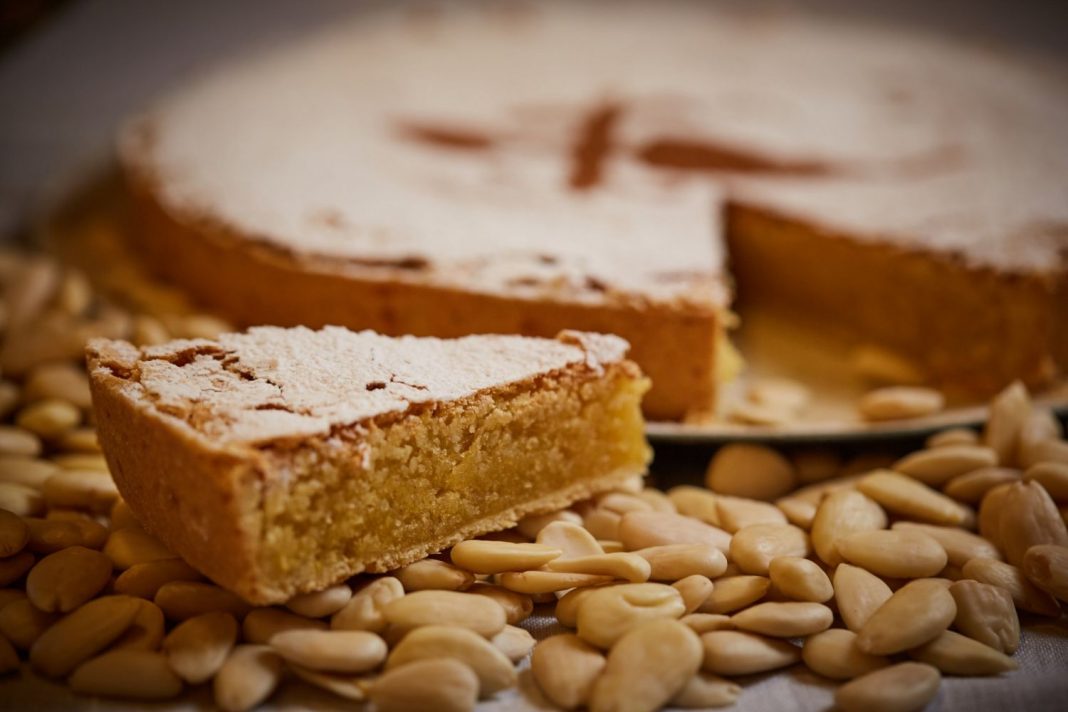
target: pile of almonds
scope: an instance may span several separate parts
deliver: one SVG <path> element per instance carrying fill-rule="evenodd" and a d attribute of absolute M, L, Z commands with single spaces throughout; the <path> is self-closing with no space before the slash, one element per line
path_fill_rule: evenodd
<path fill-rule="evenodd" d="M 873 711 L 920 709 L 936 696 L 942 675 L 994 675 L 1013 670 L 1021 633 L 1016 609 L 1057 619 L 1068 596 L 1068 443 L 1052 413 L 1033 406 L 1024 387 L 1014 384 L 995 399 L 984 432 L 953 428 L 934 435 L 924 448 L 884 467 L 856 464 L 846 469 L 832 452 L 803 452 L 789 458 L 763 446 L 736 444 L 721 448 L 708 468 L 706 487 L 678 486 L 664 493 L 635 479 L 619 489 L 561 511 L 525 518 L 512 530 L 476 539 L 383 576 L 362 576 L 274 607 L 254 607 L 206 580 L 138 525 L 112 484 L 93 432 L 87 386 L 75 342 L 97 333 L 146 343 L 223 327 L 207 316 L 165 322 L 128 314 L 101 302 L 80 278 L 39 257 L 1 256 L 4 343 L 0 356 L 0 607 L 0 673 L 34 674 L 63 681 L 77 693 L 148 700 L 173 698 L 192 686 L 211 684 L 220 709 L 254 709 L 290 679 L 303 681 L 347 700 L 370 700 L 378 710 L 464 710 L 518 683 L 517 667 L 529 658 L 530 673 L 543 696 L 562 709 L 645 710 L 727 706 L 743 693 L 733 678 L 800 665 L 841 684 L 835 698 L 840 709 Z M 521 625 L 536 612 L 554 615 L 564 631 L 537 642 Z M 36 332 L 70 332 L 57 344 Z"/>

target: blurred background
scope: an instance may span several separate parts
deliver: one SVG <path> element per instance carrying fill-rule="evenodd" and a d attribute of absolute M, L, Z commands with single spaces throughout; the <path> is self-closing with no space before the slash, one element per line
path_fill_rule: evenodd
<path fill-rule="evenodd" d="M 0 237 L 13 234 L 44 198 L 108 155 L 116 123 L 164 89 L 205 64 L 323 26 L 372 3 L 347 0 L 0 0 Z M 1068 53 L 1068 3 L 1033 0 L 1010 2 L 994 0 L 803 0 L 787 1 L 745 0 L 746 8 L 780 9 L 859 18 L 965 37 L 982 43 L 1064 58 Z"/>

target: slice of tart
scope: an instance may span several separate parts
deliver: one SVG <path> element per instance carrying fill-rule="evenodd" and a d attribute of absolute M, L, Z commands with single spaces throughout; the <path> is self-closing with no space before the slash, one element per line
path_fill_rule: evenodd
<path fill-rule="evenodd" d="M 143 526 L 215 581 L 257 604 L 278 603 L 300 592 L 316 590 L 362 571 L 379 572 L 398 567 L 472 536 L 509 527 L 526 514 L 553 510 L 611 488 L 644 471 L 652 453 L 644 438 L 640 404 L 649 382 L 626 356 L 627 342 L 611 335 L 563 332 L 555 340 L 512 336 L 474 336 L 451 340 L 410 337 L 393 338 L 335 327 L 321 329 L 262 327 L 212 340 L 188 340 L 139 349 L 123 341 L 96 340 L 87 347 L 95 414 L 101 443 L 119 490 Z"/>

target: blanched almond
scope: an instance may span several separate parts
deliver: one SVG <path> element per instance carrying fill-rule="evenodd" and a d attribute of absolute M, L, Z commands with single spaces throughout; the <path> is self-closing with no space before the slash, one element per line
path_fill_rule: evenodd
<path fill-rule="evenodd" d="M 829 629 L 808 637 L 804 642 L 801 655 L 804 662 L 812 671 L 822 676 L 837 680 L 849 680 L 890 665 L 889 659 L 883 656 L 871 655 L 860 650 L 856 644 L 856 634 L 852 631 L 840 629 Z"/>
<path fill-rule="evenodd" d="M 39 554 L 51 554 L 66 548 L 84 545 L 82 530 L 75 524 L 71 522 L 30 517 L 25 517 L 24 521 L 28 528 L 30 537 L 27 546 L 29 550 Z"/>
<path fill-rule="evenodd" d="M 1046 490 L 1054 501 L 1059 504 L 1068 503 L 1068 463 L 1048 462 L 1043 462 L 1031 466 L 1024 474 L 1024 481 L 1036 481 Z"/>
<path fill-rule="evenodd" d="M 858 410 L 865 419 L 871 421 L 883 421 L 922 417 L 936 413 L 944 408 L 944 398 L 940 392 L 931 389 L 915 386 L 893 386 L 873 390 L 864 395 L 858 403 Z"/>
<path fill-rule="evenodd" d="M 366 630 L 378 633 L 384 632 L 388 624 L 384 610 L 389 603 L 404 596 L 405 592 L 399 580 L 391 575 L 373 579 L 368 583 L 355 591 L 347 604 L 331 617 L 330 628 L 342 630 Z"/>
<path fill-rule="evenodd" d="M 34 643 L 30 655 L 30 659 L 35 668 L 50 677 L 62 677 L 114 641 L 127 629 L 139 610 L 139 599 L 123 596 L 106 596 L 88 602 L 49 627 Z"/>
<path fill-rule="evenodd" d="M 327 630 L 327 626 L 323 621 L 304 617 L 279 608 L 262 607 L 251 610 L 245 617 L 241 624 L 243 641 L 248 643 L 266 645 L 275 634 L 292 630 Z M 211 614 L 203 614 L 191 620 L 195 620 L 206 615 L 231 615 L 223 612 L 216 612 Z"/>
<path fill-rule="evenodd" d="M 107 513 L 118 498 L 118 491 L 110 475 L 105 472 L 86 470 L 65 469 L 53 474 L 44 484 L 42 490 L 44 496 L 50 507 L 65 507 L 88 510 L 99 513 Z"/>
<path fill-rule="evenodd" d="M 542 691 L 550 701 L 566 710 L 571 710 L 587 704 L 594 685 L 606 665 L 605 657 L 598 649 L 573 634 L 554 635 L 538 643 L 531 657 L 531 671 L 535 680 Z"/>
<path fill-rule="evenodd" d="M 994 486 L 982 498 L 977 517 L 978 530 L 981 536 L 992 543 L 1000 551 L 1003 547 L 1000 539 L 1001 523 L 1001 517 L 1004 510 L 1003 504 L 1012 483 Z"/>
<path fill-rule="evenodd" d="M 386 604 L 383 609 L 385 619 L 394 626 L 407 630 L 429 625 L 452 625 L 468 628 L 487 638 L 494 636 L 502 630 L 506 624 L 504 610 L 494 601 L 487 597 L 451 591 L 418 591 L 395 599 Z"/>
<path fill-rule="evenodd" d="M 580 525 L 569 522 L 555 522 L 547 525 L 538 532 L 537 540 L 538 544 L 561 552 L 559 559 L 568 559 L 599 555 L 605 553 L 603 549 L 590 532 Z"/>
<path fill-rule="evenodd" d="M 962 570 L 966 578 L 1004 588 L 1011 596 L 1017 608 L 1041 615 L 1056 617 L 1060 616 L 1060 606 L 1052 596 L 1031 583 L 1020 569 L 1008 563 L 991 559 L 972 559 L 965 564 Z"/>
<path fill-rule="evenodd" d="M 520 572 L 511 572 L 500 574 L 497 580 L 500 586 L 515 592 L 526 594 L 548 594 L 566 590 L 571 588 L 595 585 L 612 581 L 612 576 L 577 573 L 568 573 L 552 571 L 531 570 Z"/>
<path fill-rule="evenodd" d="M 670 586 L 652 583 L 640 583 L 606 587 L 595 590 L 580 601 L 576 619 L 578 635 L 589 643 L 604 649 L 610 648 L 628 631 L 647 621 L 662 618 L 678 619 L 685 614 L 686 608 L 681 593 Z"/>
<path fill-rule="evenodd" d="M 761 673 L 792 665 L 800 660 L 800 648 L 788 642 L 743 631 L 724 631 L 705 632 L 700 637 L 704 650 L 703 669 L 714 674 L 733 676 Z"/>
<path fill-rule="evenodd" d="M 172 581 L 160 587 L 153 599 L 169 620 L 182 621 L 211 611 L 226 611 L 238 618 L 244 617 L 252 607 L 234 593 L 212 584 L 202 582 Z"/>
<path fill-rule="evenodd" d="M 814 562 L 804 558 L 783 556 L 772 559 L 769 568 L 769 576 L 772 584 L 785 597 L 800 601 L 808 601 L 822 603 L 831 599 L 834 594 L 832 583 L 822 568 Z"/>
<path fill-rule="evenodd" d="M 963 506 L 946 496 L 909 477 L 891 471 L 881 470 L 872 473 L 862 478 L 856 485 L 859 490 L 889 511 L 910 519 L 937 524 L 960 526 L 966 524 L 972 515 Z"/>
<path fill-rule="evenodd" d="M 767 502 L 723 495 L 716 498 L 718 515 L 723 530 L 732 534 L 746 527 L 761 524 L 784 525 L 788 524 L 785 514 L 775 505 Z"/>
<path fill-rule="evenodd" d="M 528 617 L 533 611 L 533 601 L 530 596 L 514 592 L 499 586 L 483 583 L 476 583 L 465 591 L 472 594 L 483 595 L 497 602 L 505 612 L 507 624 L 514 625 L 520 623 Z"/>
<path fill-rule="evenodd" d="M 836 546 L 839 553 L 848 561 L 880 576 L 895 578 L 922 578 L 936 575 L 945 567 L 948 560 L 945 549 L 934 539 L 922 531 L 907 530 L 878 530 L 853 533 L 837 540 Z"/>
<path fill-rule="evenodd" d="M 548 563 L 545 567 L 551 571 L 597 575 L 605 575 L 635 583 L 645 582 L 650 578 L 651 566 L 647 560 L 637 554 L 621 552 L 612 554 L 601 554 L 570 558 L 559 558 Z"/>
<path fill-rule="evenodd" d="M 614 712 L 621 709 L 628 709 L 636 712 L 658 710 L 678 694 L 699 669 L 702 662 L 702 645 L 697 635 L 686 626 L 675 620 L 653 620 L 645 623 L 627 632 L 613 647 L 609 653 L 604 671 L 595 683 L 589 701 L 590 712 Z"/>
<path fill-rule="evenodd" d="M 989 409 L 989 414 L 983 434 L 983 442 L 996 453 L 1000 464 L 1008 465 L 1014 463 L 1017 458 L 1020 435 L 1031 414 L 1031 401 L 1026 388 L 1021 382 L 1017 381 L 1009 385 L 992 400 Z"/>
<path fill-rule="evenodd" d="M 369 686 L 368 695 L 378 712 L 420 712 L 424 710 L 434 710 L 438 712 L 469 712 L 474 709 L 479 691 L 479 681 L 474 672 L 466 665 L 454 659 L 447 658 L 432 660 L 421 660 L 387 671 Z"/>
<path fill-rule="evenodd" d="M 92 517 L 75 510 L 53 509 L 46 514 L 46 521 L 60 521 L 74 525 L 79 532 L 80 545 L 96 550 L 102 549 L 109 535 L 108 529 Z"/>
<path fill-rule="evenodd" d="M 281 657 L 266 645 L 238 645 L 232 651 L 214 678 L 213 685 L 215 704 L 227 712 L 243 712 L 259 705 L 273 693 L 282 679 L 284 667 Z"/>
<path fill-rule="evenodd" d="M 1038 482 L 1013 483 L 1009 486 L 1002 499 L 997 541 L 1008 562 L 1018 567 L 1022 566 L 1025 553 L 1033 546 L 1046 544 L 1064 547 L 1068 546 L 1068 529 L 1051 497 Z"/>
<path fill-rule="evenodd" d="M 81 423 L 81 411 L 70 402 L 52 397 L 31 403 L 18 412 L 15 423 L 20 427 L 42 438 L 50 440 L 56 438 Z"/>
<path fill-rule="evenodd" d="M 813 547 L 821 560 L 831 566 L 841 563 L 843 559 L 837 548 L 837 541 L 856 532 L 884 529 L 887 523 L 886 515 L 877 503 L 862 493 L 852 490 L 833 491 L 823 499 L 817 510 L 810 534 Z"/>
<path fill-rule="evenodd" d="M 277 633 L 269 641 L 270 646 L 287 661 L 318 671 L 355 674 L 366 672 L 375 668 L 387 657 L 387 644 L 376 634 L 365 631 L 355 631 L 296 629 Z M 478 635 L 464 629 L 450 629 L 470 634 L 484 642 Z M 409 639 L 416 631 L 412 631 L 404 640 Z"/>
<path fill-rule="evenodd" d="M 35 556 L 30 552 L 25 550 L 6 558 L 0 559 L 0 586 L 5 586 L 19 579 L 31 569 L 35 563 Z"/>
<path fill-rule="evenodd" d="M 138 611 L 128 629 L 110 646 L 110 650 L 140 650 L 153 652 L 159 650 L 164 638 L 165 626 L 165 618 L 163 612 L 153 602 L 138 598 Z"/>
<path fill-rule="evenodd" d="M 197 581 L 203 579 L 202 575 L 181 559 L 174 558 L 147 562 L 132 566 L 124 571 L 116 578 L 114 586 L 115 592 L 152 600 L 162 586 L 173 581 Z"/>
<path fill-rule="evenodd" d="M 934 639 L 917 648 L 910 650 L 909 654 L 915 659 L 938 668 L 942 673 L 952 675 L 995 675 L 1017 669 L 1018 665 L 1013 659 L 1003 653 L 961 634 L 947 630 Z"/>
<path fill-rule="evenodd" d="M 113 562 L 116 569 L 123 570 L 127 569 L 138 564 L 176 558 L 176 555 L 154 537 L 136 527 L 128 527 L 119 530 L 113 531 L 104 547 L 104 552 Z"/>
<path fill-rule="evenodd" d="M 727 567 L 726 557 L 718 548 L 706 545 L 682 544 L 648 547 L 631 552 L 650 563 L 650 579 L 656 581 L 675 581 L 695 574 L 715 578 L 723 574 Z"/>
<path fill-rule="evenodd" d="M 468 540 L 455 545 L 451 551 L 452 562 L 461 568 L 479 574 L 491 574 L 507 572 L 524 571 L 538 568 L 558 557 L 563 553 L 558 549 L 540 544 L 515 543 L 487 540 Z"/>
<path fill-rule="evenodd" d="M 685 608 L 685 614 L 693 613 L 708 599 L 714 589 L 714 583 L 708 578 L 701 575 L 695 574 L 676 581 L 672 585 L 681 595 Z"/>
<path fill-rule="evenodd" d="M 540 531 L 549 524 L 556 521 L 569 522 L 581 527 L 582 517 L 576 512 L 566 509 L 546 514 L 528 515 L 520 520 L 516 527 L 517 531 L 523 536 L 531 540 L 535 540 Z"/>
<path fill-rule="evenodd" d="M 713 546 L 725 553 L 729 550 L 730 536 L 724 531 L 691 517 L 663 512 L 649 511 L 645 512 L 630 512 L 622 517 L 619 526 L 618 538 L 629 551 L 668 544 L 691 544 Z"/>
<path fill-rule="evenodd" d="M 78 546 L 74 546 L 54 553 L 40 560 L 29 573 L 26 583 L 26 590 L 30 600 L 39 609 L 46 612 L 68 613 L 89 600 L 103 589 L 109 581 L 112 569 L 110 560 L 100 552 Z"/>
<path fill-rule="evenodd" d="M 284 604 L 293 612 L 309 618 L 320 618 L 332 615 L 342 609 L 351 598 L 352 592 L 347 584 L 338 584 L 318 591 L 297 595 Z"/>
<path fill-rule="evenodd" d="M 531 653 L 536 643 L 535 639 L 526 629 L 511 625 L 506 625 L 504 629 L 490 640 L 491 644 L 501 652 L 514 664 L 519 663 Z"/>
<path fill-rule="evenodd" d="M 834 575 L 834 595 L 839 614 L 850 631 L 858 632 L 866 624 L 874 612 L 882 606 L 892 595 L 891 589 L 882 579 L 858 567 L 843 563 L 836 568 Z"/>
<path fill-rule="evenodd" d="M 718 511 L 717 496 L 706 488 L 687 485 L 678 485 L 669 490 L 667 496 L 676 509 L 678 514 L 692 517 L 719 528 L 720 524 Z"/>
<path fill-rule="evenodd" d="M 1033 584 L 1064 602 L 1068 602 L 1068 547 L 1052 545 L 1037 545 L 1027 550 L 1023 562 L 1022 571 Z"/>
<path fill-rule="evenodd" d="M 796 485 L 796 474 L 790 461 L 774 450 L 764 446 L 745 443 L 731 443 L 720 448 L 711 461 L 706 476 L 706 484 L 714 493 L 764 501 L 771 501 L 789 492 Z"/>
<path fill-rule="evenodd" d="M 182 683 L 170 668 L 165 657 L 158 653 L 140 650 L 113 650 L 83 663 L 75 670 L 68 681 L 71 688 L 79 694 L 146 700 L 160 700 L 175 697 L 182 692 Z"/>
<path fill-rule="evenodd" d="M 594 537 L 599 540 L 604 539 L 615 540 L 619 539 L 619 528 L 622 518 L 621 514 L 605 509 L 592 507 L 584 513 L 582 526 Z"/>
<path fill-rule="evenodd" d="M 212 678 L 224 664 L 237 638 L 238 626 L 233 616 L 224 612 L 211 612 L 186 620 L 174 628 L 163 641 L 163 649 L 170 665 L 177 675 L 190 684 L 200 684 Z"/>
<path fill-rule="evenodd" d="M 641 491 L 636 493 L 638 497 L 648 503 L 653 511 L 659 511 L 671 513 L 677 513 L 677 509 L 665 492 L 655 488 L 646 486 Z"/>
<path fill-rule="evenodd" d="M 30 649 L 37 639 L 57 621 L 58 615 L 40 611 L 23 595 L 21 598 L 7 602 L 0 610 L 0 634 L 12 643 L 16 647 L 23 650 Z"/>
<path fill-rule="evenodd" d="M 565 593 L 558 601 L 555 608 L 555 615 L 559 624 L 572 628 L 577 627 L 577 620 L 578 610 L 583 600 L 595 591 L 608 586 L 621 584 L 603 584 L 598 586 L 575 588 Z"/>
<path fill-rule="evenodd" d="M 367 699 L 366 690 L 370 683 L 368 679 L 346 675 L 319 672 L 293 663 L 287 663 L 287 668 L 301 680 L 313 686 L 324 690 L 343 699 L 362 702 Z"/>
<path fill-rule="evenodd" d="M 1011 595 L 1006 589 L 989 584 L 967 579 L 955 582 L 950 586 L 949 590 L 955 601 L 958 610 L 953 624 L 960 632 L 998 651 L 1009 654 L 1014 653 L 1018 647 L 1020 638 L 1020 626 L 1015 606 Z"/>
<path fill-rule="evenodd" d="M 802 637 L 821 632 L 830 627 L 834 617 L 830 608 L 819 603 L 803 602 L 767 602 L 752 606 L 734 615 L 731 620 L 737 629 L 775 637 Z"/>
<path fill-rule="evenodd" d="M 939 543 L 945 551 L 948 559 L 948 563 L 957 566 L 962 566 L 969 560 L 973 558 L 990 558 L 999 559 L 1000 555 L 996 547 L 984 538 L 960 528 L 949 527 L 902 521 L 894 523 L 892 527 L 893 531 L 912 532 L 918 532 L 930 537 Z"/>
<path fill-rule="evenodd" d="M 1012 483 L 1021 479 L 1021 474 L 1019 470 L 1002 467 L 984 467 L 953 478 L 944 485 L 943 490 L 945 494 L 960 502 L 973 505 L 979 503 L 990 490 L 999 485 Z"/>
<path fill-rule="evenodd" d="M 925 443 L 927 448 L 936 448 L 945 446 L 966 445 L 972 445 L 979 444 L 980 440 L 978 433 L 970 428 L 958 427 L 940 431 L 928 437 Z"/>
<path fill-rule="evenodd" d="M 692 613 L 682 617 L 679 621 L 693 629 L 698 634 L 717 630 L 732 630 L 734 627 L 730 616 L 722 614 L 696 613 Z"/>
<path fill-rule="evenodd" d="M 876 610 L 858 632 L 857 645 L 864 652 L 877 655 L 889 655 L 917 647 L 933 639 L 948 628 L 954 620 L 956 613 L 955 601 L 942 581 L 931 579 L 918 579 L 907 584 L 894 593 L 885 603 Z"/>
<path fill-rule="evenodd" d="M 621 515 L 633 511 L 650 511 L 654 508 L 647 502 L 634 493 L 628 492 L 615 491 L 602 494 L 594 497 L 593 501 L 596 507 L 611 511 Z"/>
<path fill-rule="evenodd" d="M 732 538 L 730 548 L 730 558 L 746 574 L 767 575 L 771 561 L 779 557 L 804 557 L 810 552 L 809 536 L 802 529 L 789 525 L 776 525 L 758 524 L 746 527 L 736 532 Z"/>
<path fill-rule="evenodd" d="M 511 660 L 486 639 L 469 629 L 447 626 L 427 626 L 412 630 L 390 653 L 385 668 L 387 672 L 420 660 L 435 659 L 455 659 L 467 665 L 478 676 L 480 696 L 484 698 L 515 685 L 517 680 L 517 674 Z"/>
<path fill-rule="evenodd" d="M 11 456 L 36 457 L 41 453 L 42 445 L 39 438 L 33 433 L 21 428 L 4 425 L 0 425 L 0 454 Z"/>
<path fill-rule="evenodd" d="M 905 385 L 918 385 L 923 383 L 925 379 L 924 369 L 914 361 L 891 349 L 871 343 L 862 343 L 852 349 L 848 356 L 851 370 L 864 379 L 872 382 Z"/>
<path fill-rule="evenodd" d="M 978 445 L 950 445 L 937 448 L 917 451 L 896 462 L 892 469 L 902 474 L 908 475 L 933 487 L 940 487 L 955 477 L 986 467 L 992 467 L 998 465 L 998 455 L 993 449 Z"/>
<path fill-rule="evenodd" d="M 752 604 L 764 597 L 770 587 L 770 580 L 764 577 L 739 575 L 721 578 L 715 581 L 712 593 L 698 609 L 700 612 L 720 614 L 731 613 Z"/>
<path fill-rule="evenodd" d="M 789 523 L 809 531 L 815 518 L 818 505 L 796 496 L 788 496 L 777 500 L 775 504 L 786 517 Z"/>
<path fill-rule="evenodd" d="M 700 671 L 688 680 L 681 690 L 670 700 L 669 707 L 696 709 L 704 709 L 722 707 L 733 705 L 741 695 L 742 687 L 734 682 L 706 672 Z"/>
<path fill-rule="evenodd" d="M 110 646 L 109 650 L 139 650 L 153 652 L 159 649 L 164 637 L 165 619 L 160 608 L 150 601 L 136 598 L 138 606 L 138 610 L 126 631 Z"/>
<path fill-rule="evenodd" d="M 936 668 L 922 663 L 906 662 L 883 668 L 857 678 L 840 687 L 835 694 L 835 705 L 844 712 L 915 712 L 924 708 L 937 694 L 942 677 Z"/>
<path fill-rule="evenodd" d="M 38 515 L 43 511 L 45 504 L 44 499 L 40 492 L 32 487 L 14 482 L 0 482 L 0 508 L 20 517 L 30 517 Z"/>
<path fill-rule="evenodd" d="M 0 455 L 0 483 L 10 483 L 22 485 L 38 490 L 42 488 L 46 480 L 58 471 L 58 467 L 49 461 L 33 457 L 9 455 Z"/>
<path fill-rule="evenodd" d="M 0 509 L 0 558 L 8 558 L 21 552 L 28 542 L 30 537 L 29 529 L 22 518 L 5 509 Z"/>

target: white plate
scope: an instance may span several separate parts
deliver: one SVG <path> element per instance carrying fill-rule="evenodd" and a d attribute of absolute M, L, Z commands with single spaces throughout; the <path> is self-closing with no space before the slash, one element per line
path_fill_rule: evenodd
<path fill-rule="evenodd" d="M 747 363 L 745 374 L 736 382 L 723 389 L 719 406 L 721 415 L 714 421 L 700 423 L 648 422 L 646 431 L 652 441 L 703 444 L 718 444 L 734 441 L 757 441 L 770 443 L 841 442 L 919 438 L 953 426 L 978 427 L 987 417 L 987 403 L 982 401 L 951 400 L 942 412 L 922 418 L 874 423 L 865 422 L 856 414 L 856 404 L 861 395 L 876 385 L 857 374 L 850 355 L 856 346 L 846 338 L 790 319 L 759 312 L 741 314 L 743 328 L 735 337 Z M 722 415 L 730 412 L 731 405 L 741 399 L 750 380 L 764 377 L 793 379 L 806 385 L 811 393 L 810 402 L 795 422 L 775 426 L 749 425 L 731 421 Z M 1033 395 L 1036 404 L 1052 408 L 1062 419 L 1068 416 L 1068 381 L 1063 381 Z"/>

